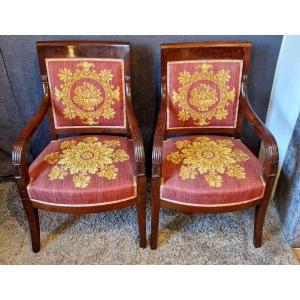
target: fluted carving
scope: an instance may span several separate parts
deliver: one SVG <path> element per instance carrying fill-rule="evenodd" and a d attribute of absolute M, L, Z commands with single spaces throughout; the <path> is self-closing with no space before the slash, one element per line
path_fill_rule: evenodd
<path fill-rule="evenodd" d="M 129 136 L 132 138 L 134 150 L 134 154 L 136 162 L 136 176 L 144 176 L 145 174 L 145 158 L 143 141 L 142 136 L 140 132 L 136 118 L 133 111 L 131 96 L 131 87 L 129 77 L 127 76 L 125 81 L 126 91 L 127 113 L 128 124 Z"/>
<path fill-rule="evenodd" d="M 12 153 L 12 162 L 14 173 L 14 177 L 17 182 L 20 192 L 21 196 L 23 195 L 27 195 L 26 187 L 29 182 L 28 168 L 27 161 L 27 154 L 28 144 L 30 139 L 34 133 L 41 123 L 46 114 L 50 104 L 49 95 L 45 94 L 43 97 L 42 104 L 37 112 L 28 124 L 24 127 L 13 146 Z"/>

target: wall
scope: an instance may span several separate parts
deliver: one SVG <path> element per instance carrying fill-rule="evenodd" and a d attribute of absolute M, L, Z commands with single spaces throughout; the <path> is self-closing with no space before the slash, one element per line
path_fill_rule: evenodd
<path fill-rule="evenodd" d="M 0 36 L 0 48 L 5 64 L 6 80 L 11 82 L 11 91 L 5 100 L 0 100 L 8 107 L 15 106 L 20 114 L 14 118 L 9 117 L 7 123 L 11 127 L 21 127 L 29 120 L 37 109 L 42 92 L 35 46 L 35 42 L 39 40 L 93 39 L 100 40 L 116 40 L 127 41 L 131 43 L 131 53 L 132 91 L 134 102 L 134 106 L 144 138 L 148 160 L 148 173 L 150 169 L 151 142 L 160 99 L 160 44 L 174 42 L 213 41 L 250 41 L 253 45 L 252 50 L 249 83 L 249 95 L 254 109 L 264 122 L 265 120 L 277 59 L 282 39 L 282 36 Z M 30 150 L 35 157 L 49 140 L 45 122 L 35 136 Z M 253 133 L 246 125 L 244 132 L 245 141 L 254 152 L 258 152 L 260 143 Z M 13 136 L 7 136 L 4 142 L 8 145 L 12 144 Z M 0 118 L 4 117 L 7 108 L 0 107 Z M 5 131 L 2 135 L 6 135 Z"/>
<path fill-rule="evenodd" d="M 285 36 L 283 40 L 278 60 L 267 118 L 266 124 L 277 140 L 279 152 L 279 174 L 276 188 L 274 191 L 274 200 L 278 209 L 285 235 L 288 240 L 293 247 L 300 247 L 300 155 L 300 59 L 299 55 L 300 51 L 300 36 Z"/>
<path fill-rule="evenodd" d="M 280 170 L 293 132 L 293 131 L 300 109 L 300 61 L 299 57 L 300 49 L 300 36 L 285 36 L 283 39 L 275 74 L 270 103 L 266 121 L 266 125 L 275 137 L 278 144 L 279 154 L 279 168 Z"/>
<path fill-rule="evenodd" d="M 11 174 L 10 159 L 10 154 L 13 141 L 16 139 L 17 135 L 20 130 L 20 118 L 19 114 L 14 98 L 10 84 L 7 74 L 6 69 L 3 58 L 0 51 L 0 176 L 5 176 Z"/>
<path fill-rule="evenodd" d="M 291 140 L 287 149 L 285 157 L 283 162 L 274 197 L 274 200 L 278 209 L 282 224 L 284 233 L 292 247 L 300 248 L 300 114 L 299 114 L 292 136 Z M 299 93 L 300 91 L 300 85 L 299 87 Z"/>

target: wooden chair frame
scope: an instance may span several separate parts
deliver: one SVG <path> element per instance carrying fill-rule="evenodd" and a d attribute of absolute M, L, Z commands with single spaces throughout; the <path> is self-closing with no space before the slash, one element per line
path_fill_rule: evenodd
<path fill-rule="evenodd" d="M 62 41 L 58 42 L 37 42 L 37 49 L 44 92 L 40 108 L 34 116 L 21 132 L 12 150 L 12 160 L 14 171 L 14 175 L 19 191 L 23 206 L 25 210 L 29 225 L 32 243 L 32 250 L 37 253 L 40 249 L 40 231 L 39 224 L 38 209 L 55 212 L 80 214 L 95 213 L 125 208 L 131 206 L 136 205 L 139 226 L 140 246 L 146 248 L 146 209 L 145 194 L 146 190 L 145 159 L 143 143 L 142 137 L 133 110 L 131 95 L 130 74 L 130 47 L 129 43 L 117 42 L 81 41 Z M 112 204 L 103 204 L 98 206 L 80 207 L 64 207 L 60 206 L 43 204 L 31 201 L 27 191 L 29 180 L 27 156 L 28 145 L 32 136 L 41 123 L 43 119 L 48 113 L 48 123 L 52 140 L 58 139 L 58 135 L 64 133 L 90 134 L 105 135 L 107 134 L 125 136 L 133 141 L 135 161 L 136 161 L 135 172 L 137 183 L 137 197 L 133 199 Z M 115 58 L 124 60 L 124 70 L 126 101 L 127 125 L 125 129 L 93 128 L 81 128 L 55 129 L 53 119 L 47 74 L 45 60 L 47 58 L 78 58 Z"/>
<path fill-rule="evenodd" d="M 272 135 L 250 106 L 247 93 L 247 86 L 251 44 L 246 42 L 207 42 L 203 43 L 165 44 L 161 46 L 161 104 L 154 137 L 152 156 L 152 213 L 150 247 L 155 250 L 157 246 L 160 207 L 166 207 L 185 212 L 192 213 L 220 213 L 237 211 L 255 206 L 254 243 L 255 247 L 260 247 L 262 243 L 262 235 L 263 225 L 275 178 L 277 174 L 278 164 L 278 153 L 276 141 Z M 178 204 L 160 199 L 160 188 L 162 172 L 162 153 L 163 141 L 171 134 L 220 134 L 232 136 L 236 138 L 240 138 L 242 129 L 243 118 L 247 119 L 261 141 L 265 151 L 265 155 L 263 163 L 263 178 L 266 184 L 263 197 L 246 203 L 238 204 L 233 204 L 226 206 L 203 206 L 199 207 L 186 204 Z M 167 63 L 170 61 L 197 60 L 199 59 L 239 59 L 243 60 L 243 66 L 241 88 L 239 99 L 237 126 L 234 128 L 195 128 L 166 129 L 167 89 Z"/>

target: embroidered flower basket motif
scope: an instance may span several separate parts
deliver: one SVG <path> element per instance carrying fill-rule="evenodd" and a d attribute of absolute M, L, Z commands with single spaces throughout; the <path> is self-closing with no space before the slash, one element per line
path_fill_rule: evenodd
<path fill-rule="evenodd" d="M 117 178 L 118 173 L 118 169 L 115 163 L 126 161 L 129 159 L 129 155 L 122 149 L 118 149 L 120 145 L 120 142 L 116 140 L 108 140 L 100 141 L 95 137 L 88 137 L 78 142 L 73 140 L 65 141 L 60 144 L 61 151 L 48 154 L 44 157 L 44 161 L 46 161 L 53 166 L 48 176 L 49 176 L 50 180 L 63 180 L 66 176 L 71 175 L 73 176 L 73 182 L 75 187 L 80 188 L 87 188 L 91 180 L 91 175 L 97 174 L 100 177 L 106 178 L 109 180 L 113 180 Z"/>
<path fill-rule="evenodd" d="M 116 101 L 120 101 L 120 87 L 114 87 L 111 83 L 113 76 L 112 72 L 107 69 L 102 69 L 99 73 L 95 69 L 95 65 L 86 61 L 77 64 L 77 69 L 73 72 L 68 68 L 62 68 L 58 70 L 58 79 L 62 82 L 59 86 L 55 86 L 55 100 L 62 103 L 64 106 L 63 112 L 64 118 L 71 120 L 77 117 L 81 120 L 83 124 L 91 125 L 98 124 L 100 118 L 107 119 L 111 119 L 115 117 L 116 113 L 113 106 Z"/>
<path fill-rule="evenodd" d="M 246 175 L 243 167 L 239 163 L 249 159 L 248 155 L 239 149 L 235 148 L 233 143 L 229 140 L 225 139 L 217 140 L 213 140 L 207 137 L 198 137 L 193 141 L 185 140 L 177 141 L 176 146 L 179 151 L 169 153 L 167 156 L 167 160 L 177 165 L 181 164 L 179 176 L 184 180 L 191 179 L 196 179 L 197 174 L 204 175 L 205 180 L 210 187 L 217 188 L 221 187 L 223 182 L 221 174 L 223 174 L 240 179 L 244 179 Z"/>
<path fill-rule="evenodd" d="M 223 120 L 227 118 L 229 114 L 227 108 L 229 105 L 235 101 L 236 93 L 235 88 L 230 88 L 229 83 L 231 76 L 230 70 L 222 69 L 215 72 L 213 69 L 213 65 L 208 63 L 197 64 L 196 70 L 192 72 L 185 71 L 179 72 L 177 79 L 179 83 L 178 89 L 172 91 L 172 102 L 178 105 L 178 110 L 177 117 L 178 121 L 185 121 L 192 120 L 195 125 L 203 126 L 208 125 L 213 118 L 216 120 Z"/>

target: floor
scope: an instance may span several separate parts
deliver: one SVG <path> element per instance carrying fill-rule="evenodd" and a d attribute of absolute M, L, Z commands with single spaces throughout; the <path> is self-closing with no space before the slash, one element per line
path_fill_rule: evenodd
<path fill-rule="evenodd" d="M 266 216 L 263 244 L 261 248 L 255 249 L 252 241 L 253 235 L 253 224 L 254 210 L 248 210 L 236 213 L 201 215 L 185 214 L 166 209 L 161 210 L 158 250 L 152 251 L 149 246 L 145 249 L 139 248 L 137 231 L 136 214 L 134 209 L 130 208 L 114 212 L 86 215 L 71 215 L 40 212 L 41 234 L 41 250 L 38 254 L 34 254 L 31 249 L 28 227 L 15 183 L 11 182 L 0 183 L 0 264 L 299 264 L 292 249 L 286 241 L 282 233 L 278 216 L 272 202 Z M 148 206 L 147 221 L 149 235 L 150 215 L 150 210 Z M 148 200 L 150 203 L 150 194 Z"/>
<path fill-rule="evenodd" d="M 299 263 L 300 263 L 300 248 L 295 248 L 293 249 L 295 254 L 298 259 Z"/>

